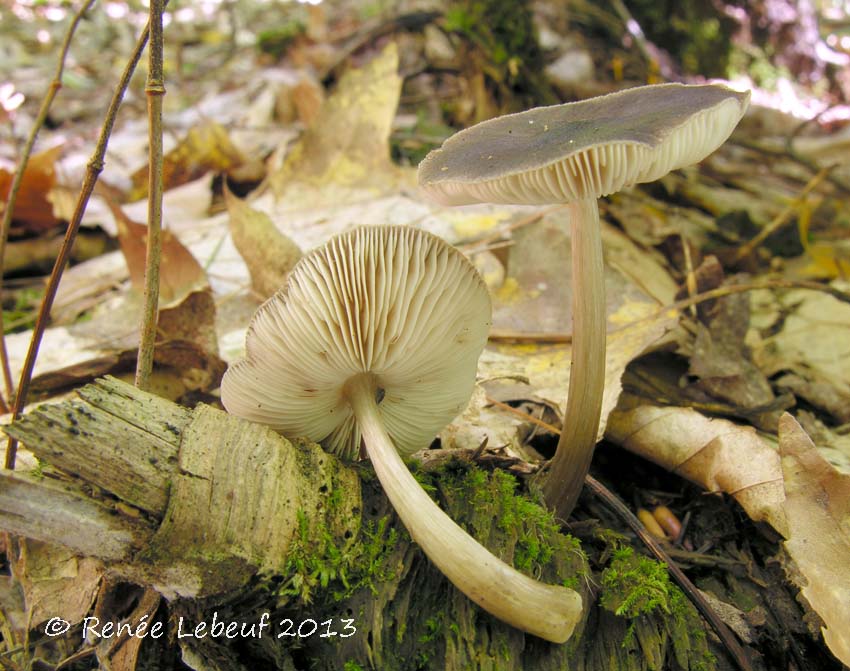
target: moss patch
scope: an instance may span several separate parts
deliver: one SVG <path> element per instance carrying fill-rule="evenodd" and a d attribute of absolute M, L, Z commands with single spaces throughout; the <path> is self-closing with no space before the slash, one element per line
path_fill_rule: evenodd
<path fill-rule="evenodd" d="M 627 659 L 632 660 L 627 668 L 642 669 L 666 668 L 673 661 L 673 668 L 700 671 L 714 668 L 714 659 L 708 649 L 704 628 L 696 611 L 683 592 L 671 581 L 666 567 L 661 563 L 637 554 L 628 546 L 614 551 L 611 561 L 601 574 L 600 606 L 618 618 L 611 631 L 623 630 L 620 646 Z"/>
<path fill-rule="evenodd" d="M 375 522 L 369 521 L 364 524 L 360 538 L 357 542 L 335 537 L 323 522 L 315 528 L 310 528 L 306 514 L 299 512 L 299 528 L 297 537 L 290 549 L 285 571 L 288 578 L 277 590 L 277 594 L 283 604 L 294 598 L 302 604 L 310 604 L 318 593 L 324 601 L 338 602 L 348 598 L 358 590 L 367 589 L 373 593 L 377 591 L 376 584 L 394 579 L 395 569 L 388 560 L 398 540 L 398 531 L 390 526 L 390 517 L 386 516 Z"/>

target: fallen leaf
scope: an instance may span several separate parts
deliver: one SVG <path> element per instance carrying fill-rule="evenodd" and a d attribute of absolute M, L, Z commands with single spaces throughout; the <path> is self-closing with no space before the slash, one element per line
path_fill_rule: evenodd
<path fill-rule="evenodd" d="M 57 225 L 60 221 L 54 214 L 54 209 L 49 197 L 56 182 L 55 176 L 56 172 L 55 165 L 62 152 L 62 146 L 60 145 L 30 157 L 21 182 L 14 209 L 12 232 L 19 234 L 27 234 L 36 235 Z M 5 209 L 14 176 L 13 172 L 0 167 L 0 214 Z"/>
<path fill-rule="evenodd" d="M 56 616 L 71 623 L 80 622 L 91 609 L 101 580 L 103 568 L 99 561 L 91 558 L 79 558 L 63 547 L 22 538 L 16 541 L 19 545 L 18 551 L 6 554 L 12 561 L 12 573 L 22 587 L 30 621 L 28 625 L 32 628 Z"/>
<path fill-rule="evenodd" d="M 174 149 L 165 154 L 163 161 L 163 189 L 167 190 L 192 181 L 209 172 L 225 172 L 242 165 L 246 161 L 241 153 L 232 143 L 225 129 L 216 122 L 207 122 L 190 129 L 187 134 Z M 133 186 L 129 195 L 129 200 L 138 200 L 147 196 L 148 180 L 148 167 L 144 166 L 133 174 L 131 178 Z"/>
<path fill-rule="evenodd" d="M 159 300 L 161 308 L 178 304 L 191 292 L 208 288 L 208 283 L 204 270 L 177 237 L 167 229 L 163 229 L 161 233 L 162 246 L 160 268 L 160 289 Z M 147 226 L 133 221 L 125 215 L 120 206 L 107 197 L 107 202 L 112 210 L 118 229 L 119 243 L 127 264 L 132 285 L 138 291 L 143 291 L 146 265 Z"/>
<path fill-rule="evenodd" d="M 839 474 L 824 460 L 807 434 L 791 415 L 785 413 L 779 423 L 779 448 L 785 481 L 785 514 L 788 525 L 787 539 L 784 544 L 798 572 L 790 571 L 792 580 L 801 588 L 801 594 L 823 622 L 822 632 L 826 643 L 835 656 L 844 664 L 850 666 L 850 545 L 850 476 Z"/>
<path fill-rule="evenodd" d="M 137 667 L 139 652 L 146 637 L 129 635 L 117 635 L 113 637 L 106 637 L 97 642 L 97 657 L 103 668 L 107 668 L 113 671 L 135 671 Z M 137 627 L 139 622 L 147 622 L 149 625 L 155 621 L 155 614 L 162 599 L 161 595 L 152 588 L 147 588 L 142 595 L 138 604 L 129 615 L 123 618 L 116 613 L 101 613 L 101 621 L 123 621 Z"/>
<path fill-rule="evenodd" d="M 712 492 L 723 492 L 732 495 L 753 520 L 767 522 L 786 537 L 788 529 L 782 505 L 785 497 L 778 452 L 768 439 L 751 427 L 739 425 L 724 419 L 712 419 L 690 408 L 653 405 L 631 394 L 623 394 L 616 409 L 609 415 L 605 438 Z"/>
<path fill-rule="evenodd" d="M 382 52 L 363 68 L 348 70 L 342 77 L 337 88 L 322 106 L 312 124 L 288 155 L 282 167 L 270 175 L 270 183 L 278 200 L 292 207 L 308 203 L 307 197 L 315 200 L 315 191 L 323 191 L 331 202 L 339 199 L 332 189 L 357 189 L 380 193 L 397 188 L 400 173 L 390 159 L 389 137 L 399 98 L 402 80 L 398 73 L 398 55 L 395 43 L 390 42 Z"/>
<path fill-rule="evenodd" d="M 245 262 L 251 277 L 252 287 L 262 301 L 276 293 L 284 284 L 286 277 L 301 256 L 301 251 L 293 241 L 278 230 L 266 213 L 254 209 L 243 200 L 238 198 L 225 188 L 225 201 L 228 209 L 230 230 L 233 242 Z"/>
<path fill-rule="evenodd" d="M 743 293 L 737 293 L 717 299 L 701 308 L 695 327 L 696 332 L 688 372 L 692 379 L 684 391 L 687 397 L 700 401 L 716 399 L 729 404 L 735 411 L 735 415 L 749 419 L 757 428 L 775 433 L 780 412 L 794 404 L 790 396 L 777 400 L 768 378 L 754 362 L 746 337 L 750 326 L 750 297 Z"/>
<path fill-rule="evenodd" d="M 838 423 L 850 421 L 850 341 L 847 335 L 850 330 L 850 305 L 822 292 L 792 290 L 774 295 L 757 294 L 753 298 L 754 317 L 763 335 L 752 343 L 754 359 L 766 376 L 772 378 L 784 373 L 783 384 L 796 395 L 816 407 L 833 415 Z M 850 284 L 836 280 L 830 285 L 847 292 Z"/>

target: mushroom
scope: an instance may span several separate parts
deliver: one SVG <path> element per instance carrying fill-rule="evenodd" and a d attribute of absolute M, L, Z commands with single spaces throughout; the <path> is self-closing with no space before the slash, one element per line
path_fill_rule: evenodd
<path fill-rule="evenodd" d="M 597 199 L 629 185 L 656 180 L 672 170 L 698 162 L 723 143 L 743 116 L 750 96 L 719 85 L 663 84 L 633 88 L 580 102 L 539 108 L 486 121 L 451 136 L 440 149 L 430 152 L 419 166 L 419 183 L 425 192 L 444 205 L 458 205 L 482 202 L 525 204 L 565 203 L 571 227 L 573 306 L 572 358 L 564 425 L 555 455 L 548 466 L 542 488 L 547 502 L 565 520 L 573 509 L 590 466 L 599 426 L 604 384 L 606 322 L 602 248 Z"/>
<path fill-rule="evenodd" d="M 436 236 L 408 227 L 370 225 L 339 236 L 302 258 L 291 271 L 286 286 L 260 307 L 247 330 L 246 357 L 228 368 L 221 385 L 222 402 L 230 413 L 268 425 L 285 434 L 303 436 L 322 443 L 326 449 L 352 460 L 358 456 L 362 440 L 385 492 L 414 541 L 458 589 L 491 614 L 513 626 L 553 642 L 567 641 L 582 613 L 581 597 L 573 590 L 532 580 L 491 554 L 445 514 L 413 478 L 401 458 L 427 446 L 442 427 L 465 408 L 474 385 L 477 361 L 487 339 L 492 314 L 488 291 L 472 265 L 459 252 Z"/>

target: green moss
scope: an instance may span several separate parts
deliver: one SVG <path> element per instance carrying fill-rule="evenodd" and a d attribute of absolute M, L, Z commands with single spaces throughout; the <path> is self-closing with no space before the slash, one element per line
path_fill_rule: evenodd
<path fill-rule="evenodd" d="M 376 583 L 393 579 L 396 568 L 388 560 L 398 541 L 398 532 L 389 525 L 390 517 L 382 517 L 376 522 L 371 521 L 364 523 L 360 537 L 354 542 L 334 536 L 323 522 L 311 529 L 307 516 L 303 511 L 298 511 L 298 533 L 289 551 L 284 573 L 288 578 L 277 590 L 277 596 L 285 602 L 294 597 L 303 604 L 311 604 L 318 588 L 324 600 L 337 602 L 347 599 L 355 592 L 364 588 L 376 592 Z"/>
<path fill-rule="evenodd" d="M 45 462 L 40 459 L 36 458 L 36 463 L 34 467 L 30 469 L 29 474 L 33 477 L 39 479 L 44 479 L 44 470 Z"/>
<path fill-rule="evenodd" d="M 663 564 L 635 554 L 631 548 L 627 547 L 615 551 L 610 565 L 603 571 L 602 582 L 601 605 L 619 617 L 634 618 L 642 614 L 650 614 L 660 610 L 669 614 L 671 610 L 669 601 L 672 588 L 666 568 Z"/>
<path fill-rule="evenodd" d="M 361 602 L 364 608 L 358 616 L 358 640 L 364 646 L 354 654 L 348 649 L 343 659 L 355 659 L 364 664 L 381 652 L 381 668 L 409 671 L 437 668 L 499 669 L 512 670 L 524 668 L 563 669 L 581 636 L 563 646 L 551 645 L 500 622 L 473 603 L 448 582 L 435 566 L 421 557 L 411 562 L 411 553 L 420 553 L 416 546 L 399 543 L 396 558 L 408 569 L 403 573 L 397 573 L 389 583 L 378 586 L 378 595 L 362 591 L 348 602 L 348 607 Z M 580 586 L 588 570 L 585 558 L 574 539 L 561 533 L 550 513 L 520 493 L 516 479 L 503 472 L 487 472 L 463 462 L 451 462 L 435 473 L 425 473 L 413 465 L 411 469 L 417 479 L 432 495 L 448 515 L 493 553 L 535 578 L 554 584 L 566 581 Z M 535 663 L 542 659 L 546 660 L 544 667 Z"/>
<path fill-rule="evenodd" d="M 302 35 L 306 32 L 306 25 L 300 20 L 294 19 L 262 31 L 258 34 L 256 43 L 257 49 L 264 53 L 280 59 L 296 38 Z"/>
<path fill-rule="evenodd" d="M 700 671 L 713 668 L 714 659 L 709 651 L 703 626 L 694 608 L 682 591 L 671 582 L 666 565 L 637 554 L 629 547 L 615 549 L 610 563 L 602 572 L 600 599 L 601 606 L 618 617 L 629 620 L 621 645 L 631 652 L 641 651 L 648 667 L 653 668 L 652 659 L 665 659 L 668 648 L 672 648 L 672 654 L 680 668 Z"/>

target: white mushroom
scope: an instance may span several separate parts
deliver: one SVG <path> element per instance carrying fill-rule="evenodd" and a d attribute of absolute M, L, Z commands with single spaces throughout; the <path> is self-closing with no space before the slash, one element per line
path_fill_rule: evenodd
<path fill-rule="evenodd" d="M 573 302 L 572 362 L 564 423 L 556 452 L 542 486 L 547 502 L 565 520 L 572 511 L 590 465 L 599 425 L 604 384 L 606 322 L 602 248 L 597 199 L 633 184 L 652 181 L 673 170 L 698 162 L 724 143 L 747 109 L 749 95 L 716 85 L 665 84 L 633 88 L 580 102 L 539 108 L 486 121 L 451 136 L 441 148 L 430 153 L 419 166 L 419 183 L 435 200 L 451 206 L 482 202 L 533 204 L 566 203 L 571 227 Z"/>
<path fill-rule="evenodd" d="M 575 591 L 531 579 L 492 555 L 454 522 L 426 495 L 400 458 L 428 445 L 439 430 L 465 408 L 473 388 L 478 358 L 486 342 L 491 320 L 490 295 L 472 265 L 456 250 L 437 237 L 409 227 L 361 227 L 336 238 L 303 258 L 294 268 L 285 287 L 260 307 L 248 330 L 245 359 L 231 366 L 222 381 L 222 402 L 231 413 L 269 425 L 288 435 L 305 436 L 350 459 L 357 458 L 362 440 L 384 490 L 414 540 L 456 587 L 491 614 L 518 628 L 553 642 L 567 641 L 582 613 L 581 598 Z"/>

